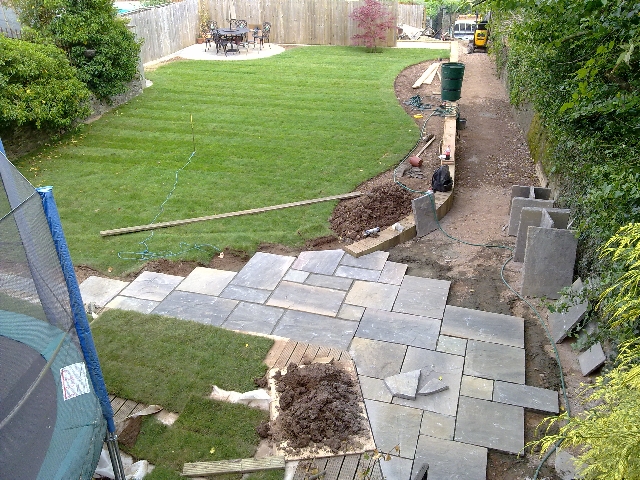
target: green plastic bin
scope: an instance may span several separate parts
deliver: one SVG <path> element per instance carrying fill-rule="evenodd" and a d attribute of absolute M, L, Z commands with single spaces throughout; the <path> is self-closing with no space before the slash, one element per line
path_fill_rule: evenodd
<path fill-rule="evenodd" d="M 451 62 L 447 63 L 443 63 L 441 67 L 442 71 L 441 94 L 442 101 L 456 101 L 460 99 L 461 95 L 461 90 L 464 74 L 465 67 L 463 63 Z"/>

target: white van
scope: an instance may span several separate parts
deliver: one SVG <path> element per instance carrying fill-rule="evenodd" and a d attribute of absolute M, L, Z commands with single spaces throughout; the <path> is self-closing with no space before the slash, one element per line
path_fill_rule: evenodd
<path fill-rule="evenodd" d="M 473 40 L 476 27 L 476 22 L 473 20 L 457 20 L 454 25 L 453 34 L 454 38 L 463 40 L 467 41 L 469 40 Z"/>

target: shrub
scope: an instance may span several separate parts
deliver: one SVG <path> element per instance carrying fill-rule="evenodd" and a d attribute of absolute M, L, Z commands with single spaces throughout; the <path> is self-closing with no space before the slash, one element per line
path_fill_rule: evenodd
<path fill-rule="evenodd" d="M 89 91 L 78 79 L 75 71 L 62 51 L 53 45 L 38 45 L 20 40 L 10 39 L 0 35 L 0 129 L 29 125 L 36 128 L 61 129 L 71 126 L 76 118 L 88 116 L 91 112 L 88 105 Z"/>

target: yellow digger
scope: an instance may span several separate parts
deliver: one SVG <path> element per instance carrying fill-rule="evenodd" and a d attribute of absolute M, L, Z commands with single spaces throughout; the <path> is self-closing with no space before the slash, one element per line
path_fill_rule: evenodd
<path fill-rule="evenodd" d="M 487 49 L 487 45 L 489 34 L 488 26 L 488 22 L 482 21 L 477 23 L 473 39 L 469 41 L 467 53 L 473 53 L 477 50 L 482 50 L 486 53 Z"/>

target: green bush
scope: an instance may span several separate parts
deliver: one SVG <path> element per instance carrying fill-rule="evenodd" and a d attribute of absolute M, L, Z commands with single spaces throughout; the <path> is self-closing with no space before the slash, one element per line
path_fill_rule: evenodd
<path fill-rule="evenodd" d="M 37 128 L 62 129 L 69 127 L 78 118 L 87 116 L 91 113 L 88 104 L 89 92 L 83 83 L 78 80 L 75 69 L 70 64 L 62 51 L 53 45 L 38 45 L 20 40 L 10 39 L 0 35 L 0 129 L 12 128 L 27 125 Z"/>

